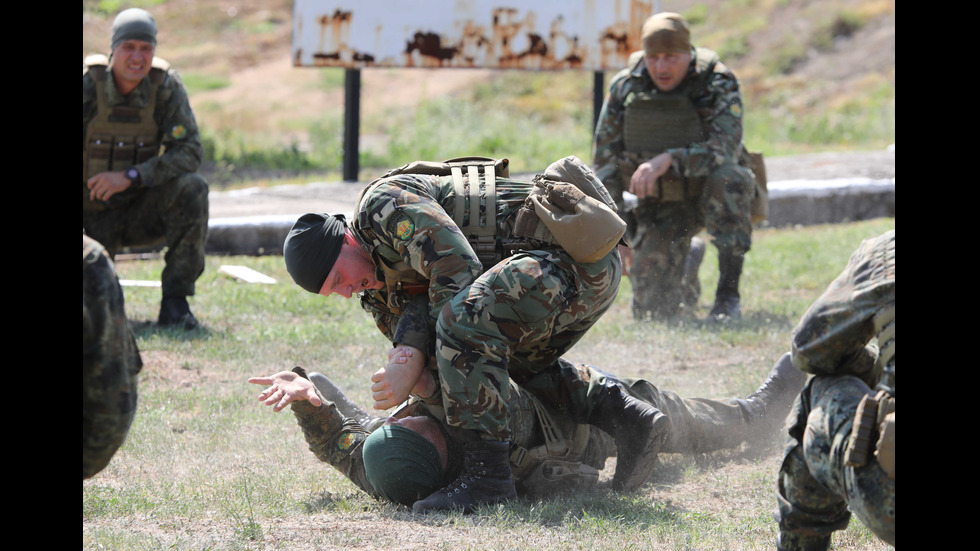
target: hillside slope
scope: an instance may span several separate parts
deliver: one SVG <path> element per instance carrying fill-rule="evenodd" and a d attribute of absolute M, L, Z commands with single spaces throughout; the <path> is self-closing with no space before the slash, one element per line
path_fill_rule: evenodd
<path fill-rule="evenodd" d="M 753 2 L 662 0 L 662 10 L 679 12 L 691 19 L 694 43 L 717 50 L 740 77 L 747 104 L 776 121 L 802 120 L 812 114 L 859 108 L 863 98 L 889 94 L 893 106 L 895 70 L 895 0 L 761 0 Z M 217 134 L 234 134 L 244 140 L 249 136 L 276 137 L 282 145 L 306 142 L 314 116 L 343 113 L 343 74 L 341 69 L 296 68 L 291 65 L 292 0 L 195 1 L 191 0 L 163 0 L 151 7 L 159 26 L 158 56 L 168 59 L 186 79 L 200 124 Z M 490 70 L 460 69 L 369 69 L 361 72 L 362 148 L 371 146 L 371 128 L 365 128 L 373 116 L 389 109 L 410 110 L 424 100 L 461 92 L 501 74 Z M 83 53 L 107 51 L 113 13 L 98 13 L 95 0 L 83 1 Z M 561 84 L 580 83 L 581 108 L 591 110 L 592 77 L 587 74 L 555 75 Z"/>

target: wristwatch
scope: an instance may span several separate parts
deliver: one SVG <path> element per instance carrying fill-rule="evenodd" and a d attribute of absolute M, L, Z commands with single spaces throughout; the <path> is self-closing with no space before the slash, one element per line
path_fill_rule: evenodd
<path fill-rule="evenodd" d="M 134 183 L 138 181 L 140 177 L 138 170 L 134 167 L 131 167 L 125 171 L 125 176 L 129 179 Z"/>

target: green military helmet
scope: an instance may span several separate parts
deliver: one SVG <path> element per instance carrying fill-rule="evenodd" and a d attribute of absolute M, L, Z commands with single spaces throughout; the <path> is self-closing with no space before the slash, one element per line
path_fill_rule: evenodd
<path fill-rule="evenodd" d="M 362 456 L 367 478 L 376 491 L 386 499 L 409 507 L 417 500 L 423 499 L 439 489 L 443 477 L 441 461 L 435 445 L 420 434 L 404 427 L 393 425 L 385 425 L 378 428 L 365 439 L 362 446 Z"/>

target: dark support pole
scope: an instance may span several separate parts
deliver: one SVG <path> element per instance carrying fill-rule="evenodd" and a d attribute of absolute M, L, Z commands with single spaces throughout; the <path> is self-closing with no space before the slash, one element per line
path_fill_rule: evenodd
<path fill-rule="evenodd" d="M 594 71 L 594 80 L 593 103 L 594 109 L 593 134 L 598 124 L 601 111 L 604 100 L 605 87 L 604 84 L 604 71 Z"/>
<path fill-rule="evenodd" d="M 345 182 L 358 182 L 359 164 L 359 125 L 360 69 L 345 69 L 345 121 L 343 163 L 343 176 Z"/>

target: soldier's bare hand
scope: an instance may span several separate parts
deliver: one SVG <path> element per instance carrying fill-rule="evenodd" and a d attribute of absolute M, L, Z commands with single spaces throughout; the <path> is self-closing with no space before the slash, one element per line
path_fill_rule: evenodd
<path fill-rule="evenodd" d="M 275 412 L 280 411 L 292 402 L 297 401 L 308 400 L 313 406 L 320 406 L 322 402 L 317 394 L 313 383 L 291 371 L 283 371 L 267 377 L 250 377 L 247 382 L 260 385 L 271 385 L 258 395 L 258 399 L 266 405 L 271 406 Z"/>
<path fill-rule="evenodd" d="M 647 161 L 639 165 L 631 177 L 629 191 L 641 199 L 654 195 L 655 188 L 657 181 L 671 166 L 672 159 L 669 153 L 662 153 Z"/>
<path fill-rule="evenodd" d="M 426 359 L 425 354 L 415 348 L 403 346 L 389 351 L 389 361 L 386 367 L 382 368 L 372 375 L 371 380 L 374 384 L 371 386 L 374 409 L 385 410 L 398 405 L 406 399 L 418 383 L 423 373 Z M 401 347 L 405 350 L 397 350 Z"/>
<path fill-rule="evenodd" d="M 92 177 L 87 181 L 87 185 L 90 190 L 90 200 L 106 201 L 115 194 L 124 191 L 130 187 L 132 183 L 125 175 L 123 171 L 114 171 L 110 172 L 102 172 Z"/>

